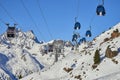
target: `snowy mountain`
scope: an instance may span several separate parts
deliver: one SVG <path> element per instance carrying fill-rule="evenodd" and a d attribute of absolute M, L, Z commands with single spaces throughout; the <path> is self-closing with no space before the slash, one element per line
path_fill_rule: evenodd
<path fill-rule="evenodd" d="M 62 40 L 53 40 L 49 42 L 41 44 L 39 42 L 35 36 L 33 32 L 34 31 L 22 32 L 21 30 L 17 30 L 16 33 L 16 37 L 11 39 L 6 37 L 6 33 L 2 34 L 0 37 L 0 74 L 1 80 L 51 80 L 109 80 L 113 80 L 120 79 L 119 75 L 120 75 L 120 48 L 120 23 L 103 33 L 97 37 L 91 42 L 88 42 L 80 44 L 78 50 L 71 50 L 72 46 L 71 42 L 69 41 L 66 42 Z M 95 59 L 94 61 L 95 54 L 98 49 L 100 56 L 100 62 L 97 64 L 95 64 Z M 56 53 L 58 57 L 58 61 L 56 61 Z M 60 49 L 56 48 L 56 46 L 62 48 Z M 57 54 L 56 51 L 60 53 Z M 60 45 L 55 45 L 58 44 Z"/>
<path fill-rule="evenodd" d="M 30 51 L 28 50 L 31 50 L 34 52 L 37 51 L 39 51 L 39 49 L 33 50 L 32 49 L 33 47 L 36 48 L 38 46 L 39 46 L 37 41 L 35 40 L 37 40 L 34 35 L 32 31 L 27 31 L 29 32 L 24 33 L 20 31 L 17 31 L 16 33 L 16 37 L 14 38 L 7 38 L 6 34 L 5 32 L 2 36 L 1 34 L 0 41 L 0 65 L 1 69 L 2 69 L 0 73 L 1 73 L 1 76 L 4 76 L 7 78 L 5 79 L 1 79 L 4 80 L 9 80 L 10 77 L 10 80 L 16 80 L 21 77 L 23 77 L 34 72 L 37 72 L 41 70 L 44 66 L 31 54 L 34 54 Z M 4 77 L 0 77 L 2 78 Z"/>
<path fill-rule="evenodd" d="M 53 52 L 48 52 L 51 54 L 47 54 L 45 53 L 46 47 L 44 47 L 49 45 L 47 44 L 51 44 L 56 41 L 55 40 L 49 41 L 51 42 L 41 44 L 37 39 L 34 34 L 33 31 L 22 32 L 21 30 L 17 29 L 16 30 L 16 34 L 15 38 L 8 38 L 7 36 L 7 32 L 6 32 L 0 36 L 0 76 L 1 80 L 17 80 L 33 73 L 38 72 L 38 73 L 42 71 L 40 70 L 45 70 L 51 66 L 54 62 L 54 56 Z"/>

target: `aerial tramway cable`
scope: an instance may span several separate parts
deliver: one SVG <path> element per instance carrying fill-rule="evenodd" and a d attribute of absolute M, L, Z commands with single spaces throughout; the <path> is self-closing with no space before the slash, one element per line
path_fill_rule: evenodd
<path fill-rule="evenodd" d="M 77 0 L 76 12 L 75 21 L 73 34 L 72 38 L 72 42 L 73 42 L 76 50 L 77 50 L 78 44 L 78 40 L 80 37 L 79 31 L 81 27 L 81 25 L 77 20 L 79 16 L 79 8 L 80 4 L 79 0 Z"/>
<path fill-rule="evenodd" d="M 4 11 L 7 15 L 15 24 L 19 24 L 19 27 L 23 27 L 10 15 L 10 14 L 4 6 L 0 3 L 0 6 Z M 5 23 L 1 18 L 0 20 L 1 22 L 6 25 L 6 21 Z"/>
<path fill-rule="evenodd" d="M 51 39 L 53 39 L 53 37 L 49 28 L 47 21 L 41 8 L 39 0 L 36 0 L 39 8 L 39 10 L 44 21 L 46 25 L 47 26 L 45 26 L 48 32 Z"/>
<path fill-rule="evenodd" d="M 76 12 L 75 21 L 74 30 L 79 30 L 81 27 L 81 25 L 77 20 L 79 16 L 79 7 L 80 3 L 79 0 L 77 0 L 77 7 Z"/>
<path fill-rule="evenodd" d="M 91 25 L 95 17 L 95 15 L 94 13 L 91 19 L 89 24 L 89 28 L 86 32 L 85 36 L 87 37 L 91 37 L 92 35 L 92 30 L 91 29 L 92 25 Z"/>
<path fill-rule="evenodd" d="M 4 24 L 6 23 L 0 18 L 0 22 Z"/>
<path fill-rule="evenodd" d="M 42 37 L 44 41 L 45 39 L 41 32 L 38 28 L 37 25 L 34 20 L 29 11 L 25 5 L 23 1 L 24 0 L 20 0 L 24 8 L 31 20 L 35 26 L 36 30 L 38 30 L 39 33 Z"/>
<path fill-rule="evenodd" d="M 16 37 L 15 36 L 15 28 L 17 27 L 13 26 L 15 27 L 10 27 L 8 23 L 5 23 L 1 18 L 0 20 L 3 24 L 7 25 L 8 29 L 7 30 L 7 37 L 12 38 Z M 1 3 L 0 6 L 6 13 L 10 18 L 12 21 L 13 19 L 13 22 L 17 23 L 17 22 L 9 13 L 6 9 Z M 16 25 L 15 23 L 14 25 Z M 10 29 L 10 30 L 9 31 L 9 29 Z"/>
<path fill-rule="evenodd" d="M 6 13 L 10 18 L 12 21 L 13 19 L 13 22 L 17 23 L 17 22 L 9 13 L 4 6 L 0 3 L 0 6 Z"/>
<path fill-rule="evenodd" d="M 75 17 L 76 19 L 76 21 L 79 16 L 79 10 L 80 4 L 80 0 L 77 0 L 77 8 L 76 13 L 76 17 Z"/>

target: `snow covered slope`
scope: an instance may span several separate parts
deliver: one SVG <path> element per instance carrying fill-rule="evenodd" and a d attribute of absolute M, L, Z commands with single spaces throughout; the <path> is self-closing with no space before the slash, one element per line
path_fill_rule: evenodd
<path fill-rule="evenodd" d="M 24 32 L 17 30 L 16 35 L 16 37 L 12 39 L 7 38 L 5 32 L 4 34 L 0 36 L 0 76 L 2 80 L 19 80 L 17 79 L 24 80 L 108 80 L 112 79 L 113 80 L 120 79 L 119 74 L 120 76 L 120 23 L 116 25 L 109 30 L 103 33 L 97 37 L 91 42 L 81 43 L 83 44 L 79 45 L 79 50 L 71 50 L 72 47 L 67 45 L 67 47 L 64 47 L 64 56 L 59 55 L 59 59 L 58 62 L 54 62 L 55 56 L 55 52 L 44 53 L 44 56 L 42 50 L 42 49 L 47 48 L 46 46 L 47 44 L 51 44 L 55 41 L 53 40 L 47 43 L 40 44 L 32 31 Z M 97 67 L 93 69 L 95 51 L 98 49 L 100 53 L 100 57 L 101 61 L 99 65 L 97 65 Z M 113 51 L 117 51 L 118 53 L 118 55 L 112 58 L 109 58 L 105 56 L 108 45 L 112 52 Z"/>
<path fill-rule="evenodd" d="M 120 76 L 120 54 L 119 50 L 120 46 L 120 36 L 114 36 L 111 34 L 117 30 L 118 30 L 120 34 L 120 23 L 116 25 L 109 30 L 103 33 L 99 36 L 97 37 L 91 42 L 84 43 L 79 46 L 79 51 L 71 51 L 71 50 L 67 53 L 70 53 L 66 55 L 65 58 L 61 59 L 61 60 L 54 64 L 48 69 L 39 73 L 34 73 L 20 80 L 30 80 L 28 79 L 35 80 L 113 80 L 120 79 L 119 74 Z M 94 63 L 94 56 L 95 52 L 98 48 L 100 51 L 100 57 L 101 61 L 99 65 L 98 65 L 94 70 L 92 66 Z M 118 51 L 118 55 L 112 58 L 108 58 L 105 56 L 106 50 L 109 45 L 112 51 Z"/>
<path fill-rule="evenodd" d="M 47 53 L 49 54 L 43 53 L 41 51 L 42 47 L 45 47 L 43 46 L 54 42 L 54 40 L 51 41 L 47 43 L 40 44 L 36 37 L 35 36 L 33 32 L 33 31 L 22 32 L 21 30 L 16 29 L 16 37 L 14 38 L 8 38 L 6 34 L 7 34 L 6 32 L 0 36 L 0 76 L 2 80 L 17 80 L 22 78 L 33 73 L 38 72 L 38 73 L 42 71 L 44 71 L 50 67 L 52 64 L 53 66 L 54 60 L 54 55 L 51 55 L 54 53 Z M 66 48 L 66 51 L 70 50 Z"/>
<path fill-rule="evenodd" d="M 25 32 L 19 31 L 16 32 L 16 37 L 14 38 L 8 38 L 7 39 L 6 34 L 5 32 L 2 36 L 1 34 L 0 41 L 0 77 L 5 79 L 1 79 L 3 80 L 16 80 L 23 77 L 33 73 L 33 72 L 37 72 L 41 70 L 41 69 L 45 67 L 44 66 L 40 61 L 41 60 L 37 60 L 33 55 L 33 54 L 35 55 L 40 54 L 39 49 L 40 44 L 38 43 L 37 39 L 34 35 L 32 31 Z"/>

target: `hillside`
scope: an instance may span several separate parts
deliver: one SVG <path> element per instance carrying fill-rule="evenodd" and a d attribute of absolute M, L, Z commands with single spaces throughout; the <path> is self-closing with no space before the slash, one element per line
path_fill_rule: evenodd
<path fill-rule="evenodd" d="M 24 78 L 22 80 L 30 79 L 41 80 L 107 80 L 111 79 L 113 80 L 120 79 L 118 76 L 120 72 L 120 61 L 119 57 L 120 57 L 119 51 L 118 55 L 112 58 L 109 58 L 105 57 L 106 50 L 109 44 L 112 51 L 116 50 L 117 51 L 120 46 L 120 36 L 112 37 L 111 38 L 111 34 L 118 29 L 120 32 L 120 24 L 117 24 L 109 30 L 103 33 L 99 36 L 95 38 L 92 42 L 84 43 L 79 46 L 79 52 L 73 51 L 69 51 L 69 54 L 63 59 L 59 61 L 52 66 L 47 70 L 40 73 L 41 74 L 35 73 Z M 97 68 L 93 69 L 92 66 L 94 63 L 93 57 L 94 57 L 95 52 L 98 48 L 100 51 L 100 55 L 101 61 Z M 104 39 L 108 38 L 108 40 L 107 41 Z M 68 69 L 71 71 L 66 71 Z"/>
<path fill-rule="evenodd" d="M 17 30 L 15 38 L 10 39 L 6 37 L 6 33 L 5 33 L 0 36 L 0 76 L 2 80 L 51 80 L 108 80 L 111 78 L 113 79 L 111 80 L 120 79 L 119 75 L 120 75 L 120 49 L 120 23 L 111 28 L 110 30 L 106 31 L 97 37 L 91 42 L 88 42 L 80 44 L 78 49 L 80 49 L 76 51 L 71 49 L 72 47 L 71 43 L 67 44 L 69 42 L 64 42 L 66 44 L 64 47 L 63 52 L 60 53 L 57 62 L 53 62 L 55 61 L 55 54 L 54 50 L 47 53 L 46 52 L 45 50 L 48 49 L 48 45 L 54 44 L 56 42 L 62 42 L 64 41 L 60 40 L 53 40 L 49 42 L 41 44 L 39 42 L 35 36 L 33 32 L 34 31 L 22 32 L 21 30 Z M 95 67 L 97 68 L 93 68 L 94 62 L 94 57 L 96 50 L 99 50 L 100 56 L 100 63 Z M 55 45 L 61 47 L 64 45 Z M 112 52 L 117 52 L 117 55 L 116 55 Z M 108 54 L 105 53 L 107 52 Z"/>
<path fill-rule="evenodd" d="M 22 32 L 21 30 L 17 29 L 16 30 L 16 37 L 14 38 L 8 38 L 6 34 L 7 34 L 6 32 L 1 35 L 0 38 L 0 76 L 2 80 L 17 80 L 31 74 L 36 72 L 40 72 L 44 69 L 45 70 L 51 66 L 54 62 L 54 55 L 44 53 L 45 52 L 41 52 L 45 50 L 45 48 L 44 46 L 48 44 L 52 44 L 54 41 L 54 40 L 47 43 L 45 43 L 41 44 L 37 39 L 34 34 L 33 31 Z M 67 48 L 66 50 L 68 51 Z"/>

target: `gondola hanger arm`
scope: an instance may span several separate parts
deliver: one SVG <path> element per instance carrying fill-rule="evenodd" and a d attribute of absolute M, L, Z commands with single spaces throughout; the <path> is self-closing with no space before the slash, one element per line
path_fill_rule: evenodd
<path fill-rule="evenodd" d="M 102 0 L 102 5 L 104 5 L 104 0 Z"/>
<path fill-rule="evenodd" d="M 75 17 L 75 22 L 77 22 L 77 17 Z"/>

